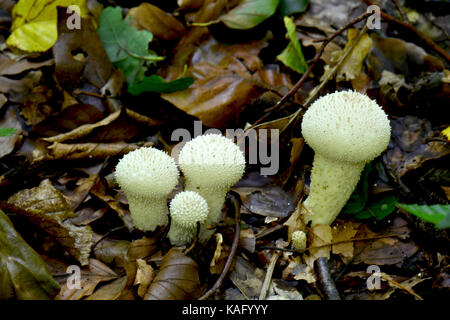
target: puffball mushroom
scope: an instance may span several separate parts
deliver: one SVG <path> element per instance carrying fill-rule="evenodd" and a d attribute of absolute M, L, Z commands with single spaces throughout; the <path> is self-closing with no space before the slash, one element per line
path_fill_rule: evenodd
<path fill-rule="evenodd" d="M 241 179 L 245 169 L 245 159 L 244 155 L 237 145 L 231 140 L 219 134 L 205 134 L 197 137 L 186 143 L 179 153 L 179 166 L 185 177 L 185 190 L 198 192 L 207 202 L 209 209 L 208 216 L 202 227 L 199 238 L 201 242 L 205 242 L 213 234 L 214 230 L 206 230 L 206 226 L 219 222 L 226 195 L 230 188 Z"/>
<path fill-rule="evenodd" d="M 292 234 L 292 244 L 294 249 L 300 251 L 300 250 L 304 250 L 306 248 L 307 240 L 305 232 L 298 230 L 299 231 L 294 231 Z"/>
<path fill-rule="evenodd" d="M 170 203 L 170 207 L 171 225 L 168 233 L 168 237 L 171 243 L 178 246 L 190 243 L 194 238 L 196 234 L 198 222 L 203 223 L 206 219 L 208 215 L 208 206 L 206 200 L 197 193 L 192 191 L 185 191 L 177 194 Z"/>
<path fill-rule="evenodd" d="M 365 95 L 354 91 L 342 91 L 323 96 L 314 102 L 308 109 L 304 115 L 301 126 L 302 133 L 307 143 L 315 151 L 311 176 L 310 193 L 303 205 L 305 210 L 304 219 L 307 224 L 311 220 L 311 225 L 324 224 L 331 224 L 344 206 L 355 188 L 365 164 L 379 155 L 386 149 L 390 140 L 390 124 L 386 114 L 378 104 Z"/>
<path fill-rule="evenodd" d="M 178 182 L 179 172 L 175 163 L 174 159 L 164 152 L 151 147 L 145 147 L 133 151 L 125 155 L 119 162 L 116 167 L 115 176 L 116 180 L 128 199 L 130 212 L 135 227 L 144 231 L 153 231 L 159 226 L 164 226 L 168 224 L 168 215 L 167 198 Z"/>

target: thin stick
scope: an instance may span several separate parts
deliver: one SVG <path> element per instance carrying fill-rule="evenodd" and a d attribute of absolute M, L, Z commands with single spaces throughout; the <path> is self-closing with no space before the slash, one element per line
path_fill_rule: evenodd
<path fill-rule="evenodd" d="M 328 258 L 321 257 L 314 261 L 314 268 L 321 286 L 322 291 L 324 291 L 327 300 L 341 300 L 341 298 L 334 282 L 331 276 L 331 274 L 327 264 Z"/>
<path fill-rule="evenodd" d="M 240 204 L 236 196 L 229 192 L 228 196 L 231 201 L 235 215 L 235 232 L 231 249 L 223 270 L 221 274 L 213 286 L 202 296 L 197 300 L 206 300 L 220 288 L 228 272 L 231 267 L 239 244 L 240 234 Z"/>
<path fill-rule="evenodd" d="M 302 76 L 299 80 L 290 91 L 283 96 L 275 105 L 267 110 L 264 116 L 257 120 L 251 127 L 252 128 L 263 121 L 271 112 L 285 104 L 298 90 L 304 83 L 314 68 L 317 63 L 320 59 L 324 51 L 326 46 L 334 39 L 341 34 L 346 30 L 355 24 L 361 21 L 366 19 L 374 13 L 366 13 L 353 20 L 330 36 L 324 39 L 321 39 L 323 42 L 321 46 L 313 59 L 311 64 L 307 70 Z"/>
<path fill-rule="evenodd" d="M 266 297 L 269 289 L 272 278 L 272 277 L 276 263 L 281 253 L 277 252 L 276 254 L 275 252 L 271 258 L 269 266 L 267 270 L 263 284 L 261 290 L 259 298 L 259 300 L 265 300 Z"/>
<path fill-rule="evenodd" d="M 431 39 L 423 33 L 410 24 L 397 19 L 389 15 L 382 11 L 380 13 L 382 18 L 387 21 L 391 23 L 395 24 L 404 29 L 414 34 L 416 39 L 417 38 L 419 39 L 431 49 L 440 55 L 448 62 L 450 62 L 450 55 L 438 45 Z M 369 6 L 374 4 L 369 0 L 363 0 Z"/>

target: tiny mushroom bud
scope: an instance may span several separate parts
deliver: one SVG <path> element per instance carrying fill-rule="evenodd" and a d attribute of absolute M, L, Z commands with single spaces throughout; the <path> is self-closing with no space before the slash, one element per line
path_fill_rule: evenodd
<path fill-rule="evenodd" d="M 164 226 L 168 224 L 168 216 L 167 197 L 175 187 L 177 185 L 179 173 L 174 160 L 164 152 L 154 148 L 150 147 L 135 150 L 125 155 L 119 162 L 116 167 L 115 176 L 116 180 L 128 199 L 130 212 L 135 227 L 144 231 L 154 231 L 157 226 Z"/>
<path fill-rule="evenodd" d="M 185 186 L 185 190 L 196 191 L 207 201 L 209 209 L 208 217 L 202 225 L 202 229 L 199 237 L 201 242 L 206 242 L 215 231 L 204 228 L 207 226 L 220 221 L 222 209 L 225 201 L 226 194 L 232 186 L 240 180 L 245 170 L 245 159 L 244 155 L 237 145 L 231 140 L 219 134 L 208 134 L 199 136 L 188 142 L 181 150 L 179 156 L 179 166 L 186 179 Z"/>
<path fill-rule="evenodd" d="M 322 224 L 331 224 L 335 219 L 348 200 L 358 181 L 365 164 L 379 155 L 386 149 L 390 140 L 390 124 L 386 114 L 378 104 L 365 95 L 354 91 L 343 91 L 325 95 L 314 102 L 305 113 L 301 124 L 303 137 L 315 153 L 311 175 L 310 193 L 304 204 L 304 219 L 307 224 L 311 220 L 311 225 Z"/>
<path fill-rule="evenodd" d="M 192 191 L 185 191 L 177 194 L 170 203 L 170 207 L 171 225 L 168 233 L 168 237 L 171 243 L 178 246 L 189 244 L 195 237 L 197 230 L 197 223 L 203 223 L 206 219 L 208 215 L 208 206 L 206 200 L 197 193 Z"/>
<path fill-rule="evenodd" d="M 292 245 L 295 250 L 300 251 L 305 249 L 306 247 L 306 242 L 307 240 L 305 232 L 301 231 L 294 231 L 292 234 Z"/>

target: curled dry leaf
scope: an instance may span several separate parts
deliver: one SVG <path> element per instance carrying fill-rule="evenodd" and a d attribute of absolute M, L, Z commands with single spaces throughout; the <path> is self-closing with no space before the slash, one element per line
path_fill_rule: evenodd
<path fill-rule="evenodd" d="M 88 226 L 77 226 L 70 222 L 69 218 L 73 218 L 75 215 L 67 201 L 61 193 L 53 187 L 50 181 L 47 179 L 41 182 L 39 186 L 31 189 L 25 189 L 16 193 L 8 199 L 8 203 L 20 209 L 19 212 L 36 224 L 43 230 L 56 239 L 74 257 L 83 265 L 87 265 L 93 241 L 93 230 Z"/>
<path fill-rule="evenodd" d="M 155 275 L 155 273 L 152 267 L 146 263 L 146 261 L 142 259 L 138 259 L 136 260 L 137 266 L 137 270 L 134 285 L 139 285 L 138 292 L 139 297 L 144 297 L 144 296 L 147 291 L 147 290 Z"/>
<path fill-rule="evenodd" d="M 54 64 L 54 59 L 49 59 L 44 61 L 38 62 L 31 62 L 26 59 L 20 59 L 18 60 L 10 58 L 7 54 L 0 54 L 0 75 L 13 75 L 21 73 L 24 71 L 35 69 L 38 69 L 45 66 L 50 66 Z"/>
<path fill-rule="evenodd" d="M 80 287 L 78 288 L 68 286 L 69 278 L 64 281 L 60 291 L 55 298 L 57 300 L 79 300 L 84 297 L 89 296 L 92 294 L 99 283 L 112 280 L 118 278 L 118 275 L 106 265 L 99 261 L 95 259 L 89 259 L 89 264 L 85 267 L 81 269 L 80 276 Z"/>
<path fill-rule="evenodd" d="M 334 227 L 332 229 L 333 240 L 332 241 L 333 243 L 350 240 L 354 238 L 357 233 L 360 226 L 360 223 L 349 221 L 343 221 L 339 223 Z M 344 262 L 345 263 L 349 263 L 354 255 L 354 246 L 352 241 L 348 242 L 332 245 L 332 253 L 340 255 Z"/>
<path fill-rule="evenodd" d="M 127 281 L 127 277 L 123 276 L 103 286 L 95 291 L 91 296 L 87 297 L 86 301 L 87 300 L 113 300 L 120 299 L 120 295 L 125 294 L 125 292 Z"/>
<path fill-rule="evenodd" d="M 154 279 L 152 283 L 144 297 L 145 300 L 178 300 L 195 299 L 199 297 L 200 282 L 198 272 L 198 267 L 195 261 L 183 254 L 182 250 L 178 248 L 172 248 L 164 257 L 158 274 Z"/>
<path fill-rule="evenodd" d="M 149 3 L 144 2 L 137 7 L 131 8 L 126 17 L 132 17 L 131 24 L 139 30 L 144 29 L 153 33 L 156 38 L 160 38 L 166 40 L 171 40 L 178 39 L 184 35 L 187 31 L 183 24 L 178 20 L 164 11 Z"/>

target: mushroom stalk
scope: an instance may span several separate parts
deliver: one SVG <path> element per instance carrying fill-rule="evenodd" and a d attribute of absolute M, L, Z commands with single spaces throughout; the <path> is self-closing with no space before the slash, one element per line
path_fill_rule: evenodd
<path fill-rule="evenodd" d="M 133 224 L 137 228 L 141 230 L 155 230 L 159 226 L 164 226 L 168 224 L 168 215 L 167 200 L 164 198 L 152 198 L 136 197 L 131 195 L 127 195 L 129 205 L 129 209 L 132 215 Z"/>
<path fill-rule="evenodd" d="M 303 205 L 306 210 L 305 215 L 305 221 L 312 221 L 312 225 L 321 224 L 331 224 L 336 218 L 350 197 L 358 182 L 366 162 L 360 162 L 354 163 L 330 159 L 318 153 L 315 153 L 311 175 L 310 194 Z"/>

